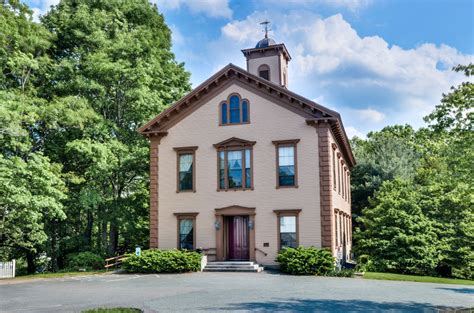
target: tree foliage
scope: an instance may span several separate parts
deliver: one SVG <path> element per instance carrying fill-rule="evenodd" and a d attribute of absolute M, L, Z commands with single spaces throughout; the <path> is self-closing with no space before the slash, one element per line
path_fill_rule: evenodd
<path fill-rule="evenodd" d="M 353 215 L 359 216 L 363 208 L 369 205 L 368 199 L 373 196 L 375 191 L 379 189 L 383 182 L 397 178 L 406 179 L 412 179 L 419 161 L 420 157 L 416 144 L 415 132 L 412 127 L 408 125 L 402 126 L 397 125 L 395 126 L 387 126 L 379 132 L 370 132 L 365 140 L 355 137 L 352 141 L 352 146 L 358 163 L 352 171 L 351 176 L 353 207 Z"/>
<path fill-rule="evenodd" d="M 364 209 L 358 221 L 364 225 L 365 230 L 356 234 L 358 238 L 357 249 L 362 254 L 371 254 L 373 264 L 379 271 L 388 271 L 401 273 L 424 274 L 431 274 L 437 263 L 436 244 L 437 238 L 431 220 L 425 216 L 420 205 L 420 194 L 411 183 L 405 180 L 396 179 L 391 181 L 385 181 L 376 193 L 374 198 L 370 203 L 370 207 Z"/>
<path fill-rule="evenodd" d="M 355 193 L 358 188 L 372 196 L 368 204 L 361 200 L 353 205 L 365 207 L 359 220 L 360 228 L 355 235 L 356 243 L 356 251 L 360 254 L 369 254 L 377 270 L 419 274 L 435 274 L 473 279 L 474 275 L 474 182 L 472 171 L 474 167 L 473 96 L 473 82 L 467 81 L 452 89 L 450 93 L 443 95 L 441 102 L 425 119 L 429 124 L 428 128 L 424 128 L 412 133 L 405 147 L 417 154 L 417 160 L 410 169 L 409 175 L 398 175 L 395 179 L 379 176 L 383 182 L 380 187 L 371 188 L 366 171 L 354 171 L 355 180 L 363 183 L 353 186 Z M 387 140 L 395 144 L 407 137 L 403 134 L 391 133 Z M 364 165 L 379 156 L 375 153 L 359 154 Z M 456 67 L 455 71 L 463 71 L 468 77 L 473 73 L 474 65 Z M 362 145 L 370 145 L 373 135 L 365 141 L 361 140 Z M 385 128 L 379 134 L 387 133 Z M 405 244 L 400 239 L 401 235 Z"/>
<path fill-rule="evenodd" d="M 92 251 L 102 256 L 120 253 L 137 245 L 146 246 L 148 239 L 148 142 L 136 132 L 137 128 L 157 114 L 189 90 L 189 76 L 182 63 L 177 63 L 171 51 L 171 33 L 157 7 L 144 0 L 122 1 L 63 0 L 36 24 L 32 19 L 32 13 L 25 4 L 12 0 L 0 4 L 0 64 L 3 74 L 0 78 L 0 147 L 3 184 L 8 187 L 0 195 L 0 203 L 3 255 L 19 257 L 29 253 L 29 272 L 34 271 L 34 256 L 42 252 L 51 256 L 53 269 L 66 267 L 66 255 L 82 251 Z M 39 184 L 36 190 L 28 187 L 28 179 Z M 21 229 L 30 229 L 28 236 L 20 237 Z M 39 185 L 40 178 L 49 178 L 49 184 Z M 50 204 L 47 210 L 37 197 Z M 21 174 L 25 179 L 12 179 Z"/>

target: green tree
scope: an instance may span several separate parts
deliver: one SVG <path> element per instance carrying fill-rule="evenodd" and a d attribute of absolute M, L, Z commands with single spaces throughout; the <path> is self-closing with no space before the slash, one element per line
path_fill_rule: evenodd
<path fill-rule="evenodd" d="M 61 178 L 61 166 L 51 164 L 48 159 L 40 154 L 36 153 L 29 156 L 28 162 L 18 157 L 6 158 L 0 155 L 0 199 L 0 203 L 2 223 L 0 236 L 3 247 L 11 248 L 13 256 L 26 256 L 28 263 L 28 273 L 35 273 L 34 260 L 36 253 L 43 251 L 43 246 L 49 238 L 46 232 L 46 224 L 64 220 L 66 216 L 63 210 L 62 200 L 66 197 L 65 185 Z"/>
<path fill-rule="evenodd" d="M 148 193 L 147 189 L 148 169 L 148 142 L 136 132 L 137 128 L 184 94 L 190 89 L 189 76 L 182 64 L 176 62 L 171 51 L 171 33 L 156 7 L 145 0 L 121 1 L 63 0 L 43 18 L 42 22 L 53 35 L 53 47 L 50 51 L 54 65 L 47 83 L 43 85 L 42 93 L 58 97 L 75 96 L 83 98 L 101 119 L 92 127 L 88 128 L 77 138 L 70 138 L 61 149 L 46 147 L 52 159 L 63 164 L 64 170 L 71 179 L 68 183 L 70 198 L 67 205 L 73 216 L 69 222 L 75 228 L 62 228 L 61 237 L 66 238 L 63 243 L 64 253 L 85 249 L 93 249 L 103 253 L 105 249 L 109 255 L 121 250 L 127 250 L 137 244 L 146 246 L 148 230 Z"/>
<path fill-rule="evenodd" d="M 0 89 L 19 89 L 23 92 L 35 93 L 35 84 L 40 76 L 47 71 L 50 60 L 47 52 L 51 44 L 50 40 L 52 36 L 42 25 L 32 22 L 32 13 L 25 4 L 21 4 L 18 0 L 0 2 L 0 45 L 0 65 L 3 75 L 0 75 Z"/>
<path fill-rule="evenodd" d="M 414 177 L 420 156 L 418 150 L 416 142 L 416 133 L 411 126 L 407 125 L 403 126 L 396 125 L 394 126 L 388 126 L 378 132 L 371 132 L 367 135 L 367 139 L 356 138 L 352 139 L 352 145 L 357 162 L 357 165 L 351 170 L 352 202 L 353 214 L 358 217 L 361 213 L 362 209 L 369 206 L 368 200 L 381 185 L 385 181 L 399 178 L 408 180 Z"/>
<path fill-rule="evenodd" d="M 359 255 L 370 255 L 376 270 L 410 274 L 432 274 L 438 262 L 436 250 L 437 237 L 430 219 L 426 217 L 420 204 L 420 193 L 411 182 L 398 179 L 390 181 L 386 181 L 376 193 L 374 199 L 370 201 L 370 207 L 364 209 L 359 220 L 364 226 L 364 230 L 358 230 L 354 236 L 357 240 L 356 251 Z"/>
<path fill-rule="evenodd" d="M 469 80 L 456 87 L 452 87 L 450 93 L 444 94 L 439 105 L 425 119 L 429 124 L 429 130 L 421 131 L 425 148 L 424 158 L 416 178 L 416 183 L 424 187 L 424 195 L 423 206 L 428 216 L 435 221 L 435 229 L 441 242 L 438 248 L 441 258 L 438 267 L 439 274 L 472 279 L 474 275 L 474 179 L 472 172 L 474 165 L 474 131 L 473 127 L 474 111 L 474 84 Z M 470 64 L 466 66 L 459 65 L 453 69 L 458 72 L 463 72 L 469 78 L 474 73 L 474 65 Z"/>
<path fill-rule="evenodd" d="M 424 118 L 430 125 L 411 134 L 405 145 L 417 153 L 417 161 L 410 167 L 405 167 L 410 175 L 397 175 L 404 180 L 394 179 L 385 175 L 381 187 L 376 186 L 371 190 L 376 190 L 368 204 L 361 202 L 365 207 L 359 220 L 361 224 L 355 236 L 357 253 L 369 254 L 374 260 L 378 270 L 404 272 L 404 265 L 411 273 L 430 274 L 435 271 L 440 275 L 472 279 L 474 275 L 474 179 L 471 172 L 474 167 L 474 133 L 472 128 L 474 91 L 472 82 L 468 81 L 456 87 L 452 87 L 450 93 L 444 94 L 440 103 L 431 114 Z M 368 149 L 373 133 L 367 141 L 360 140 L 356 150 L 362 145 L 367 155 L 361 154 L 364 162 L 377 157 L 377 153 Z M 468 76 L 473 75 L 474 65 L 456 67 L 455 71 L 463 71 Z M 401 236 L 408 239 L 415 246 L 410 249 L 396 241 Z M 405 262 L 418 258 L 420 263 L 414 267 L 409 264 L 401 265 L 403 256 L 407 257 Z M 355 175 L 363 181 L 369 181 L 363 177 L 370 171 L 363 170 Z M 391 133 L 396 138 L 406 139 L 406 133 Z M 382 131 L 375 136 L 384 136 Z"/>
<path fill-rule="evenodd" d="M 39 93 L 39 88 L 47 79 L 52 63 L 48 53 L 53 35 L 41 25 L 32 21 L 32 12 L 24 5 L 16 1 L 5 1 L 0 4 L 0 64 L 3 74 L 0 78 L 0 147 L 2 190 L 0 194 L 0 222 L 1 236 L 0 249 L 3 256 L 26 257 L 28 262 L 28 272 L 34 272 L 36 253 L 45 252 L 54 256 L 56 244 L 55 225 L 64 221 L 65 211 L 64 204 L 67 194 L 64 182 L 65 177 L 61 172 L 62 166 L 48 157 L 48 141 L 58 147 L 65 141 L 60 138 L 67 138 L 69 133 L 80 132 L 86 123 L 94 121 L 95 113 L 87 107 L 86 103 L 77 97 L 50 97 L 46 99 Z"/>

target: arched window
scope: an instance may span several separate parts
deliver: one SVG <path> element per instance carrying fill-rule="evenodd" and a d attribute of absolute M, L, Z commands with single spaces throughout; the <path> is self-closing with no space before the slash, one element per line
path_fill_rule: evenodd
<path fill-rule="evenodd" d="M 244 124 L 249 123 L 249 103 L 247 99 L 241 99 L 240 95 L 236 94 L 231 94 L 227 101 L 221 102 L 220 107 L 220 119 L 221 125 L 236 124 Z"/>
<path fill-rule="evenodd" d="M 270 69 L 268 65 L 264 64 L 263 64 L 259 66 L 258 71 L 260 77 L 266 79 L 266 80 L 270 80 Z"/>

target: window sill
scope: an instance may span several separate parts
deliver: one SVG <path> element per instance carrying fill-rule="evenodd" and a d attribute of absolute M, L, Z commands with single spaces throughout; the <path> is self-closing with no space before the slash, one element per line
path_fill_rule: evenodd
<path fill-rule="evenodd" d="M 255 189 L 253 188 L 238 188 L 234 189 L 216 189 L 217 192 L 228 192 L 245 191 L 252 191 Z"/>
<path fill-rule="evenodd" d="M 176 192 L 177 194 L 180 193 L 196 193 L 196 190 L 177 190 Z"/>
<path fill-rule="evenodd" d="M 290 189 L 294 188 L 295 189 L 300 187 L 297 185 L 294 186 L 276 186 L 276 189 Z"/>
<path fill-rule="evenodd" d="M 249 122 L 246 122 L 242 123 L 225 123 L 227 124 L 220 123 L 219 126 L 228 126 L 243 125 L 247 125 L 251 123 Z"/>

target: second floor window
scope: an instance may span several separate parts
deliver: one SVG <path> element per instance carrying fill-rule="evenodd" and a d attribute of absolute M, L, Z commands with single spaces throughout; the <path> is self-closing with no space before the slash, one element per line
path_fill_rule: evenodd
<path fill-rule="evenodd" d="M 240 124 L 244 124 L 249 123 L 249 103 L 247 99 L 241 99 L 240 95 L 236 94 L 231 94 L 227 101 L 220 103 L 220 124 L 223 125 Z"/>
<path fill-rule="evenodd" d="M 297 154 L 296 145 L 299 141 L 299 139 L 293 140 L 272 141 L 276 147 L 276 156 L 277 188 L 288 187 L 297 187 Z"/>
<path fill-rule="evenodd" d="M 245 189 L 253 189 L 252 165 L 253 163 L 253 152 L 252 148 L 255 142 L 248 141 L 236 138 L 232 138 L 215 145 L 218 150 L 218 190 L 239 189 L 245 190 Z"/>
<path fill-rule="evenodd" d="M 180 148 L 174 148 L 177 153 L 177 192 L 196 191 L 195 180 L 195 151 L 198 147 L 184 147 Z"/>
<path fill-rule="evenodd" d="M 219 161 L 220 167 L 219 169 L 220 175 L 219 179 L 220 183 L 220 189 L 230 189 L 251 188 L 251 151 L 249 148 L 244 150 L 220 151 L 219 154 Z"/>

